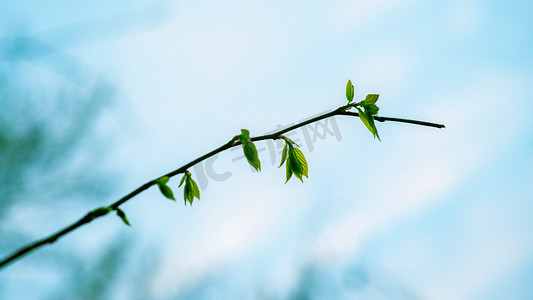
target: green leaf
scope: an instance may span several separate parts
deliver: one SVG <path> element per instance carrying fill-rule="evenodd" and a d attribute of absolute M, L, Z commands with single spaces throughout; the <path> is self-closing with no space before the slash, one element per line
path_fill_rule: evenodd
<path fill-rule="evenodd" d="M 113 209 L 109 207 L 100 207 L 96 209 L 92 211 L 91 211 L 90 215 L 94 218 L 106 215 L 107 214 Z"/>
<path fill-rule="evenodd" d="M 288 152 L 287 147 L 288 143 L 286 143 L 282 151 L 282 157 L 281 162 L 278 168 L 280 168 L 282 166 L 286 159 L 287 155 L 287 150 Z"/>
<path fill-rule="evenodd" d="M 192 206 L 192 203 L 193 197 L 190 184 L 188 180 L 188 178 L 185 183 L 184 190 L 184 196 L 185 206 L 187 203 L 188 200 Z"/>
<path fill-rule="evenodd" d="M 301 177 L 305 176 L 308 177 L 308 166 L 305 158 L 301 150 L 293 147 L 289 148 L 288 161 L 290 165 L 290 167 L 295 176 L 303 182 L 303 178 Z"/>
<path fill-rule="evenodd" d="M 293 173 L 289 163 L 287 161 L 286 166 L 286 180 L 285 184 L 287 183 L 292 176 Z"/>
<path fill-rule="evenodd" d="M 372 129 L 371 132 L 373 133 L 374 137 L 377 137 L 379 141 L 381 141 L 375 125 L 374 119 L 372 115 L 369 112 L 365 111 L 365 114 L 368 121 Z"/>
<path fill-rule="evenodd" d="M 193 194 L 193 196 L 199 199 L 200 199 L 200 192 L 198 186 L 195 181 L 191 178 L 188 180 L 190 180 Z"/>
<path fill-rule="evenodd" d="M 293 174 L 303 182 L 303 176 L 308 177 L 308 166 L 307 162 L 303 153 L 300 149 L 295 148 L 290 142 L 286 141 L 286 143 L 282 151 L 282 158 L 279 168 L 285 163 L 286 167 L 286 184 L 289 180 Z"/>
<path fill-rule="evenodd" d="M 293 145 L 297 145 L 299 148 L 299 145 L 297 144 L 289 138 L 285 136 L 281 135 L 280 137 L 285 140 L 286 143 L 289 143 Z"/>
<path fill-rule="evenodd" d="M 168 176 L 164 176 L 156 180 L 156 183 L 159 184 L 165 184 L 169 181 L 169 177 Z"/>
<path fill-rule="evenodd" d="M 293 172 L 295 176 L 303 182 L 303 176 L 308 177 L 308 166 L 305 157 L 300 149 L 295 148 L 289 145 L 287 161 L 288 168 L 287 175 L 289 175 L 289 169 L 292 174 Z M 290 176 L 287 177 L 290 178 Z"/>
<path fill-rule="evenodd" d="M 368 106 L 376 103 L 378 99 L 379 95 L 377 94 L 368 94 L 366 97 L 366 99 L 360 102 L 360 105 L 363 106 Z"/>
<path fill-rule="evenodd" d="M 348 80 L 346 87 L 346 97 L 349 103 L 350 102 L 353 100 L 354 96 L 354 87 L 351 81 L 352 80 Z"/>
<path fill-rule="evenodd" d="M 181 180 L 179 185 L 177 186 L 180 187 L 181 187 L 184 182 L 186 179 L 186 178 L 190 176 L 190 174 L 187 170 L 184 174 L 184 175 Z"/>
<path fill-rule="evenodd" d="M 188 178 L 185 184 L 184 191 L 184 200 L 186 201 L 185 204 L 186 206 L 187 201 L 192 205 L 194 197 L 193 187 L 191 182 Z"/>
<path fill-rule="evenodd" d="M 261 169 L 260 161 L 258 157 L 258 152 L 252 140 L 251 142 L 249 131 L 245 129 L 241 129 L 241 133 L 238 137 L 238 138 L 242 145 L 244 154 L 251 166 L 255 168 L 256 171 L 260 171 Z"/>
<path fill-rule="evenodd" d="M 195 197 L 199 199 L 200 199 L 200 192 L 198 186 L 194 180 L 192 178 L 189 172 L 187 170 L 185 174 L 183 180 L 182 178 L 182 182 L 185 181 L 184 191 L 184 195 L 185 205 L 186 205 L 188 201 L 192 206 L 193 201 Z"/>
<path fill-rule="evenodd" d="M 368 118 L 367 116 L 360 108 L 356 107 L 356 108 L 358 111 L 359 116 L 364 125 L 365 125 L 370 132 L 374 134 L 373 129 L 373 128 L 370 124 L 367 118 Z"/>
<path fill-rule="evenodd" d="M 169 181 L 169 177 L 167 176 L 163 176 L 155 181 L 155 182 L 158 186 L 161 193 L 167 198 L 173 200 L 175 200 L 172 190 L 165 184 Z"/>
<path fill-rule="evenodd" d="M 121 219 L 126 225 L 131 226 L 131 225 L 125 214 L 121 209 L 117 208 L 116 211 L 117 216 L 121 218 Z"/>
<path fill-rule="evenodd" d="M 361 120 L 367 128 L 373 135 L 373 136 L 379 138 L 377 139 L 381 141 L 375 125 L 374 118 L 372 114 L 368 111 L 363 112 L 360 108 L 356 107 L 357 111 L 358 109 L 359 116 Z"/>
<path fill-rule="evenodd" d="M 249 139 L 250 134 L 248 130 L 246 129 L 241 129 L 241 133 L 238 137 L 241 142 L 242 142 Z"/>
<path fill-rule="evenodd" d="M 261 169 L 260 161 L 258 157 L 258 153 L 256 148 L 254 144 L 251 140 L 247 140 L 243 142 L 243 148 L 244 154 L 251 166 L 255 168 L 258 171 L 262 170 Z"/>
<path fill-rule="evenodd" d="M 378 113 L 379 109 L 379 107 L 374 104 L 367 106 L 364 107 L 365 112 L 367 112 L 371 115 L 376 115 Z"/>
<path fill-rule="evenodd" d="M 158 184 L 160 191 L 165 197 L 171 200 L 175 200 L 173 193 L 170 187 L 169 187 L 165 184 Z"/>
<path fill-rule="evenodd" d="M 302 175 L 308 178 L 308 166 L 307 162 L 303 153 L 300 149 L 294 148 L 294 152 L 295 156 L 299 162 L 302 167 Z"/>

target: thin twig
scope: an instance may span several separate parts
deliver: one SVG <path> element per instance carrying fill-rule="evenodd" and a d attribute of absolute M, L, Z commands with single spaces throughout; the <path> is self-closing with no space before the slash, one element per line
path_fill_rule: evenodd
<path fill-rule="evenodd" d="M 37 249 L 47 244 L 51 244 L 72 231 L 101 217 L 106 214 L 98 214 L 94 209 L 76 222 L 52 235 L 48 237 L 38 240 L 23 247 L 0 261 L 0 269 L 12 262 Z M 344 106 L 337 109 L 302 122 L 268 135 L 258 136 L 250 139 L 253 141 L 270 140 L 268 139 L 276 140 L 283 134 L 323 119 L 338 115 L 359 116 L 358 113 L 346 111 L 350 106 Z M 177 169 L 161 176 L 172 177 L 184 172 L 191 167 L 204 160 L 221 152 L 241 144 L 235 137 L 227 143 L 214 150 L 199 157 Z M 156 178 L 144 184 L 112 204 L 108 206 L 111 210 L 117 210 L 119 206 L 156 184 Z M 374 116 L 375 121 L 384 122 L 388 121 L 408 123 L 418 125 L 439 128 L 444 128 L 445 125 L 415 120 L 386 117 Z"/>

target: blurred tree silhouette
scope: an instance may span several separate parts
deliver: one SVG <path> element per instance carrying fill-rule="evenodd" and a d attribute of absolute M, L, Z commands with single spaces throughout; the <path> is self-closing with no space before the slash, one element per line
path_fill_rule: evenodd
<path fill-rule="evenodd" d="M 101 77 L 88 69 L 66 53 L 30 35 L 20 35 L 0 38 L 0 232 L 1 236 L 0 251 L 5 254 L 36 237 L 31 232 L 41 224 L 32 224 L 31 218 L 38 212 L 44 215 L 61 215 L 61 210 L 86 202 L 104 201 L 111 190 L 106 179 L 113 178 L 98 161 L 104 160 L 106 150 L 102 142 L 101 132 L 97 132 L 101 114 L 105 108 L 110 106 L 115 95 L 112 85 Z M 72 294 L 85 299 L 101 299 L 107 291 L 106 285 L 112 283 L 113 274 L 118 270 L 120 260 L 124 254 L 124 249 L 112 244 L 101 256 L 95 270 L 79 273 L 85 263 L 74 253 L 53 253 L 49 258 L 54 264 L 51 268 L 72 278 L 50 289 L 54 299 L 61 295 L 73 300 Z M 8 286 L 13 281 L 0 280 L 0 289 L 7 292 Z M 20 226 L 21 222 L 29 226 Z M 55 264 L 58 261 L 66 263 Z"/>
<path fill-rule="evenodd" d="M 401 299 L 410 300 L 421 299 L 409 286 L 396 277 L 374 264 L 369 267 L 367 261 L 364 265 L 357 263 L 348 266 L 344 266 L 340 269 L 333 266 L 322 266 L 315 264 L 304 265 L 301 269 L 297 283 L 288 297 L 289 300 L 336 299 Z"/>
<path fill-rule="evenodd" d="M 76 58 L 66 48 L 117 38 L 141 29 L 145 30 L 165 20 L 168 12 L 164 2 L 140 9 L 63 25 L 34 34 L 20 15 L 1 22 L 9 28 L 8 35 L 0 36 L 0 235 L 0 253 L 4 256 L 24 244 L 42 235 L 34 230 L 47 224 L 32 221 L 35 216 L 71 216 L 69 209 L 83 207 L 82 211 L 107 201 L 113 188 L 107 182 L 113 181 L 115 187 L 118 181 L 105 167 L 105 156 L 112 143 L 113 133 L 105 132 L 105 114 L 109 115 L 110 108 L 116 99 L 115 90 L 110 82 Z M 10 295 L 20 296 L 21 290 L 39 298 L 62 299 L 114 299 L 115 290 L 110 290 L 121 277 L 116 273 L 129 267 L 123 263 L 132 250 L 130 239 L 120 238 L 107 245 L 99 245 L 100 252 L 91 257 L 83 257 L 67 248 L 55 247 L 53 251 L 41 254 L 48 260 L 39 259 L 39 265 L 31 271 L 44 271 L 40 279 L 18 279 L 17 266 L 0 273 L 0 299 L 10 299 Z M 148 275 L 154 272 L 155 264 L 149 263 L 157 257 L 157 249 L 149 249 L 151 260 L 138 261 L 131 267 L 135 272 L 131 272 L 134 283 L 145 283 Z M 150 292 L 147 284 L 130 284 L 128 294 L 139 299 L 146 299 Z M 43 282 L 51 272 L 61 279 L 53 286 Z M 35 291 L 44 285 L 45 291 Z M 30 259 L 25 266 L 32 265 Z"/>
<path fill-rule="evenodd" d="M 102 180 L 95 184 L 98 177 L 102 176 L 101 170 L 96 169 L 91 158 L 96 159 L 99 153 L 91 133 L 98 114 L 113 97 L 113 90 L 109 84 L 96 77 L 92 78 L 80 66 L 76 66 L 72 59 L 52 61 L 46 60 L 49 55 L 62 56 L 39 42 L 30 38 L 9 38 L 0 42 L 4 46 L 0 50 L 0 136 L 0 168 L 2 172 L 0 176 L 0 217 L 4 218 L 10 211 L 14 205 L 45 204 L 50 201 L 72 201 L 72 196 L 79 200 L 93 199 L 109 191 Z M 77 71 L 69 74 L 63 74 L 66 65 Z M 47 51 L 36 51 L 41 47 Z M 59 64 L 60 68 L 54 68 L 54 64 Z"/>

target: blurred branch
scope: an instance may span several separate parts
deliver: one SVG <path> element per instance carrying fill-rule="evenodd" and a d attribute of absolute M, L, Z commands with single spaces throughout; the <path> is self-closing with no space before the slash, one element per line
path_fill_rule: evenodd
<path fill-rule="evenodd" d="M 98 208 L 88 213 L 78 221 L 56 233 L 48 237 L 36 241 L 27 245 L 0 261 L 0 268 L 4 267 L 10 263 L 39 248 L 47 244 L 51 244 L 72 231 L 98 218 L 102 217 L 112 211 L 117 211 L 121 205 L 156 184 L 158 177 L 144 184 L 112 204 L 106 207 Z M 299 123 L 271 134 L 251 138 L 252 141 L 271 140 L 276 140 L 283 134 L 320 120 L 339 115 L 346 115 L 359 117 L 358 113 L 346 111 L 351 107 L 347 105 L 332 111 Z M 230 141 L 206 154 L 197 158 L 181 167 L 162 176 L 172 177 L 184 172 L 191 167 L 204 160 L 219 153 L 241 144 L 241 142 L 237 141 L 237 136 L 230 140 Z M 406 119 L 394 118 L 388 117 L 374 116 L 374 120 L 381 122 L 387 122 L 385 121 L 406 123 L 437 128 L 444 128 L 445 125 L 428 122 Z"/>

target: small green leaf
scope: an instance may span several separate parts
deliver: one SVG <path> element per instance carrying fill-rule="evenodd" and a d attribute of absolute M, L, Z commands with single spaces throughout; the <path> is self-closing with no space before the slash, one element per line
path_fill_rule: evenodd
<path fill-rule="evenodd" d="M 107 214 L 113 209 L 109 207 L 100 207 L 94 210 L 90 213 L 93 218 L 94 218 L 106 215 Z"/>
<path fill-rule="evenodd" d="M 362 106 L 368 106 L 376 103 L 378 99 L 379 95 L 377 94 L 368 94 L 365 99 L 366 100 L 361 101 L 360 104 Z"/>
<path fill-rule="evenodd" d="M 190 180 L 192 189 L 193 196 L 199 199 L 200 201 L 200 192 L 198 186 L 195 181 L 191 178 L 188 180 Z"/>
<path fill-rule="evenodd" d="M 258 171 L 262 170 L 261 169 L 260 161 L 258 157 L 258 153 L 256 148 L 254 144 L 251 140 L 245 140 L 242 145 L 243 147 L 244 154 L 251 166 L 255 168 Z"/>
<path fill-rule="evenodd" d="M 367 116 L 360 108 L 356 107 L 356 108 L 358 111 L 359 116 L 364 125 L 365 125 L 370 132 L 374 134 L 373 129 L 369 122 L 367 118 Z"/>
<path fill-rule="evenodd" d="M 282 151 L 282 157 L 281 162 L 278 168 L 280 168 L 283 164 L 285 161 L 287 157 L 287 150 L 288 152 L 287 147 L 288 143 L 286 143 Z"/>
<path fill-rule="evenodd" d="M 376 137 L 381 141 L 376 128 L 373 115 L 368 111 L 363 112 L 362 110 L 357 107 L 356 108 L 358 111 L 359 116 L 361 120 L 367 128 L 373 135 L 375 137 Z"/>
<path fill-rule="evenodd" d="M 184 182 L 189 175 L 190 177 L 190 174 L 187 170 L 184 174 L 184 175 L 181 180 L 179 185 L 177 186 L 180 187 L 181 187 Z"/>
<path fill-rule="evenodd" d="M 249 131 L 246 129 L 241 129 L 241 133 L 238 137 L 241 142 L 244 140 L 248 140 L 249 138 Z"/>
<path fill-rule="evenodd" d="M 190 172 L 187 171 L 182 179 L 182 183 L 185 182 L 184 191 L 184 197 L 185 205 L 186 205 L 188 201 L 192 206 L 193 201 L 195 197 L 199 199 L 200 199 L 200 192 L 198 187 L 196 183 L 192 178 Z"/>
<path fill-rule="evenodd" d="M 290 165 L 290 167 L 295 176 L 303 182 L 303 178 L 301 177 L 305 176 L 308 177 L 308 168 L 306 160 L 301 150 L 293 147 L 289 148 L 288 158 L 288 162 Z"/>
<path fill-rule="evenodd" d="M 284 183 L 287 183 L 292 176 L 293 173 L 289 163 L 287 161 L 286 166 L 286 182 Z"/>
<path fill-rule="evenodd" d="M 369 123 L 372 128 L 371 132 L 373 133 L 374 137 L 377 137 L 379 141 L 381 141 L 375 125 L 374 118 L 369 112 L 365 111 L 365 114 L 367 119 Z"/>
<path fill-rule="evenodd" d="M 307 162 L 303 153 L 300 149 L 294 148 L 294 152 L 295 156 L 299 162 L 302 167 L 302 175 L 308 178 L 308 166 Z"/>
<path fill-rule="evenodd" d="M 187 204 L 187 200 L 192 206 L 192 204 L 194 197 L 193 192 L 192 194 L 192 189 L 190 181 L 187 179 L 185 183 L 184 190 L 184 195 L 185 205 Z"/>
<path fill-rule="evenodd" d="M 171 189 L 171 188 L 164 184 L 158 184 L 160 191 L 165 197 L 171 200 L 175 200 L 173 193 Z"/>
<path fill-rule="evenodd" d="M 299 145 L 297 144 L 289 138 L 285 136 L 281 135 L 280 137 L 285 140 L 286 143 L 291 143 L 289 144 L 295 145 L 299 147 Z"/>
<path fill-rule="evenodd" d="M 251 142 L 249 131 L 245 129 L 241 129 L 241 133 L 238 137 L 238 138 L 242 145 L 244 154 L 251 166 L 255 168 L 256 172 L 261 170 L 260 159 L 259 161 L 257 150 L 253 142 L 252 140 Z"/>
<path fill-rule="evenodd" d="M 367 112 L 371 115 L 376 115 L 378 113 L 379 109 L 379 107 L 374 104 L 367 106 L 364 107 L 365 112 Z"/>
<path fill-rule="evenodd" d="M 346 87 L 346 97 L 348 101 L 348 103 L 352 101 L 354 97 L 354 87 L 351 81 L 352 80 L 348 80 Z"/>
<path fill-rule="evenodd" d="M 290 177 L 289 175 L 293 174 L 299 179 L 303 182 L 303 176 L 308 177 L 308 166 L 305 158 L 302 151 L 299 149 L 295 148 L 291 145 L 289 145 L 287 161 L 287 178 L 288 176 L 287 182 Z"/>
<path fill-rule="evenodd" d="M 191 183 L 190 178 L 188 178 L 185 184 L 184 190 L 184 194 L 185 206 L 188 200 L 188 203 L 189 201 L 191 207 L 194 199 L 194 194 L 192 182 Z"/>
<path fill-rule="evenodd" d="M 167 198 L 173 200 L 175 200 L 172 190 L 168 187 L 166 183 L 169 181 L 169 177 L 167 176 L 163 176 L 155 181 L 155 182 L 158 186 L 161 193 Z"/>
<path fill-rule="evenodd" d="M 121 209 L 117 208 L 116 211 L 117 216 L 121 218 L 121 219 L 126 225 L 131 226 L 131 225 L 125 214 Z"/>
<path fill-rule="evenodd" d="M 156 183 L 159 184 L 165 184 L 169 181 L 169 177 L 168 176 L 164 176 L 156 180 Z"/>

